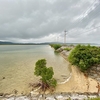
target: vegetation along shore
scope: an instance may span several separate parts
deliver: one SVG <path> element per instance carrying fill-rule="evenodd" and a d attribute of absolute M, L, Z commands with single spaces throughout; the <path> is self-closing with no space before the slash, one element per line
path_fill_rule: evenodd
<path fill-rule="evenodd" d="M 58 84 L 54 85 L 55 90 L 54 91 L 50 91 L 48 90 L 44 92 L 41 92 L 36 89 L 32 91 L 27 95 L 20 95 L 16 96 L 16 90 L 14 94 L 6 94 L 0 93 L 0 99 L 5 100 L 85 100 L 100 100 L 100 48 L 98 47 L 87 45 L 88 46 L 83 45 L 79 45 L 75 46 L 72 45 L 68 46 L 65 45 L 63 46 L 59 44 L 52 44 L 51 47 L 53 47 L 55 50 L 55 52 L 59 53 L 66 61 L 68 63 L 71 70 L 71 75 L 69 79 L 69 80 L 62 84 Z M 53 70 L 51 67 L 49 71 L 52 73 L 51 76 L 52 76 L 53 72 Z M 38 74 L 38 72 L 34 73 L 38 76 L 38 75 L 42 76 L 42 74 Z M 45 68 L 47 71 L 48 73 L 48 68 L 45 67 Z M 53 78 L 52 77 L 48 79 L 50 80 L 49 81 Z M 44 80 L 43 76 L 42 79 Z M 48 87 L 45 87 L 45 88 L 46 89 Z M 46 82 L 48 81 L 46 80 L 45 80 Z M 55 79 L 54 82 L 56 82 Z M 47 84 L 45 85 L 48 86 Z M 42 89 L 43 91 L 43 88 Z M 95 99 L 92 99 L 93 98 Z"/>

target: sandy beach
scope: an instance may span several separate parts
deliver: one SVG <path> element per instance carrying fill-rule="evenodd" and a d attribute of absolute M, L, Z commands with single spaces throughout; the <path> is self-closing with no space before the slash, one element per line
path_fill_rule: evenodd
<path fill-rule="evenodd" d="M 97 92 L 98 90 L 96 86 L 98 85 L 96 80 L 93 79 L 85 76 L 84 75 L 82 72 L 80 72 L 78 68 L 74 66 L 71 66 L 72 72 L 71 77 L 68 82 L 67 82 L 63 84 L 58 84 L 57 89 L 56 87 L 56 92 L 79 92 L 84 93 L 85 92 L 89 92 L 94 93 L 92 92 Z"/>
<path fill-rule="evenodd" d="M 71 68 L 71 77 L 70 78 L 66 83 L 62 84 L 58 84 L 56 88 L 56 91 L 54 92 L 78 92 L 82 93 L 86 92 L 95 93 L 93 92 L 98 93 L 98 87 L 97 89 L 98 83 L 100 84 L 100 82 L 99 82 L 96 80 L 91 78 L 84 75 L 84 73 L 83 73 L 79 70 L 77 66 L 74 66 L 70 64 L 68 60 L 67 59 L 67 55 L 68 57 L 69 53 L 66 54 L 68 55 L 60 53 L 61 56 L 65 59 L 67 63 L 69 63 L 69 67 Z M 100 89 L 99 92 L 100 94 Z"/>

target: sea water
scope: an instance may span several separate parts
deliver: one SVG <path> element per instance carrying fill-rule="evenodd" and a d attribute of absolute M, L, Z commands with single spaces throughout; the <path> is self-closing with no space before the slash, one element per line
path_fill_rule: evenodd
<path fill-rule="evenodd" d="M 47 67 L 53 67 L 54 73 L 54 78 L 57 79 L 58 83 L 65 82 L 70 75 L 70 71 L 68 67 L 68 65 L 64 58 L 62 57 L 58 54 L 54 52 L 53 48 L 52 48 L 48 45 L 1 45 L 0 48 L 0 93 L 13 93 L 14 90 L 17 90 L 19 94 L 20 93 L 27 93 L 31 91 L 29 85 L 29 83 L 33 83 L 38 81 L 41 78 L 34 75 L 34 70 L 36 61 L 40 59 L 46 59 L 47 63 Z"/>

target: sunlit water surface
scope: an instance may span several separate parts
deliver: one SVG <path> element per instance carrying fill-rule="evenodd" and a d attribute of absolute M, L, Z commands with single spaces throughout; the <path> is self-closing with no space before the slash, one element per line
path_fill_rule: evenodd
<path fill-rule="evenodd" d="M 30 91 L 31 91 L 29 87 L 29 83 L 33 82 L 37 82 L 39 79 L 34 74 L 34 72 L 35 64 L 37 60 L 45 58 L 47 61 L 47 66 L 50 67 L 52 66 L 54 70 L 54 78 L 56 78 L 58 82 L 58 83 L 63 82 L 68 78 L 70 74 L 70 70 L 69 70 L 67 62 L 58 54 L 55 54 L 53 49 L 48 45 L 4 45 L 0 46 L 0 93 L 13 93 L 14 89 L 16 89 L 20 95 L 20 93 L 22 93 L 26 94 L 27 93 Z"/>

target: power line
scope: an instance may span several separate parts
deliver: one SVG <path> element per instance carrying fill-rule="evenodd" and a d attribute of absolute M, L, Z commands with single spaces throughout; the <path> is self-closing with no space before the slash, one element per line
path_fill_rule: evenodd
<path fill-rule="evenodd" d="M 93 0 L 95 1 L 89 6 L 91 7 L 88 7 L 88 9 L 82 13 L 83 17 L 84 16 L 84 15 L 87 11 L 87 10 L 91 9 L 91 8 L 95 3 L 97 0 Z M 81 22 L 84 18 L 84 17 L 80 20 L 81 21 L 77 24 L 75 25 L 79 26 Z M 67 32 L 70 33 L 72 31 Z M 71 25 L 70 24 L 70 26 L 71 26 Z"/>
<path fill-rule="evenodd" d="M 83 17 L 84 15 L 85 13 L 90 10 L 93 5 L 94 5 L 97 0 L 94 0 L 94 1 L 90 6 L 85 12 L 83 12 Z M 85 17 L 81 18 L 83 19 Z"/>
<path fill-rule="evenodd" d="M 88 9 L 82 13 L 83 17 L 82 18 L 78 24 L 79 27 L 79 25 L 84 18 L 84 13 L 85 15 L 87 11 L 87 13 L 91 11 L 89 10 L 91 10 L 93 5 L 95 5 L 95 2 L 98 0 L 94 0 L 94 1 L 90 6 L 89 8 L 88 6 Z M 73 30 L 67 32 L 69 33 L 65 34 L 67 33 L 65 31 L 64 38 L 64 43 L 66 43 L 66 35 L 68 34 Z M 94 28 L 86 31 L 83 33 L 86 33 L 100 27 L 100 26 L 98 26 Z M 78 35 L 81 33 L 77 34 Z M 97 16 L 96 14 L 95 16 Z M 100 3 L 100 2 L 99 1 L 99 3 Z M 90 20 L 91 20 L 91 19 L 90 18 Z M 70 24 L 70 26 L 71 26 L 71 25 Z M 74 34 L 74 36 L 75 36 L 75 35 Z"/>
<path fill-rule="evenodd" d="M 100 27 L 100 26 L 96 26 L 98 27 L 93 28 L 82 33 L 83 34 L 91 31 Z M 80 34 L 79 32 L 79 34 L 73 36 L 76 36 Z"/>
<path fill-rule="evenodd" d="M 99 28 L 100 26 L 98 26 L 94 28 L 85 32 L 84 33 L 88 32 L 95 29 L 95 28 Z M 95 4 L 96 0 L 94 0 L 94 1 L 90 7 L 87 9 L 89 9 Z M 83 17 L 84 15 L 85 14 L 87 10 L 83 13 Z M 84 17 L 79 21 L 81 22 L 82 21 Z M 72 30 L 67 33 L 69 34 Z M 95 15 L 96 17 L 99 13 L 96 15 Z M 96 6 L 99 7 L 99 6 L 100 5 Z M 80 24 L 79 22 L 78 26 Z M 100 4 L 100 1 L 99 2 Z M 91 20 L 91 19 L 90 18 L 90 20 Z M 79 32 L 79 34 L 80 34 L 80 33 Z M 75 35 L 74 34 L 74 36 L 75 36 Z"/>
<path fill-rule="evenodd" d="M 86 33 L 95 29 L 100 27 L 100 26 L 98 26 L 91 29 L 89 28 L 83 33 Z M 100 11 L 98 14 L 94 16 L 94 17 L 100 14 Z M 72 32 L 72 30 L 68 32 L 68 35 L 71 31 Z M 91 17 L 90 21 L 92 19 Z M 77 34 L 78 35 L 81 33 Z M 99 8 L 99 5 L 98 6 Z M 78 31 L 78 30 L 77 29 L 77 31 Z M 75 35 L 74 34 L 74 36 L 75 36 Z"/>

